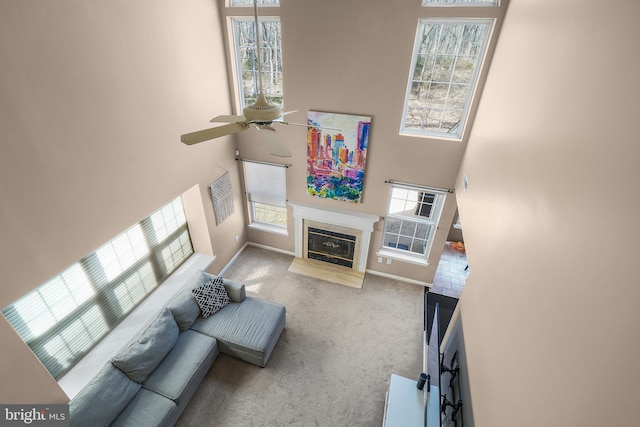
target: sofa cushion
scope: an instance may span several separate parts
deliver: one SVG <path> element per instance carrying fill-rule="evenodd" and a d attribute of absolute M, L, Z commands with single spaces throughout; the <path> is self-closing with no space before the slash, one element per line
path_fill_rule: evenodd
<path fill-rule="evenodd" d="M 113 422 L 110 427 L 154 426 L 166 426 L 173 425 L 172 420 L 173 416 L 177 410 L 175 402 L 162 396 L 142 388 L 128 405 Z M 84 426 L 98 426 L 98 424 L 87 424 Z"/>
<path fill-rule="evenodd" d="M 193 324 L 192 329 L 216 338 L 221 352 L 226 353 L 263 367 L 266 365 L 271 353 L 277 342 L 286 322 L 286 309 L 284 305 L 251 297 L 246 297 L 243 303 L 231 303 L 207 319 L 200 318 Z"/>
<path fill-rule="evenodd" d="M 70 427 L 103 426 L 109 425 L 130 402 L 141 388 L 140 384 L 131 379 L 111 363 L 107 363 L 99 372 L 69 403 Z"/>
<path fill-rule="evenodd" d="M 192 293 L 193 289 L 209 281 L 211 277 L 201 270 L 199 270 L 185 283 L 181 291 L 172 300 L 167 307 L 172 313 L 177 324 L 178 324 L 180 331 L 184 331 L 190 328 L 200 314 L 200 308 Z"/>
<path fill-rule="evenodd" d="M 158 316 L 142 333 L 131 345 L 122 351 L 112 359 L 112 363 L 124 372 L 133 380 L 141 384 L 147 377 L 153 371 L 169 352 L 175 344 L 179 334 L 179 329 L 171 313 L 168 309 L 164 309 Z"/>
<path fill-rule="evenodd" d="M 229 304 L 230 300 L 225 288 L 221 277 L 214 277 L 213 279 L 195 288 L 192 292 L 199 306 L 202 313 L 202 317 L 206 318 L 215 313 L 228 304 Z"/>
<path fill-rule="evenodd" d="M 206 374 L 219 353 L 215 338 L 210 337 L 192 330 L 181 333 L 173 349 L 143 384 L 143 387 L 153 391 L 175 401 L 179 406 L 191 397 Z"/>

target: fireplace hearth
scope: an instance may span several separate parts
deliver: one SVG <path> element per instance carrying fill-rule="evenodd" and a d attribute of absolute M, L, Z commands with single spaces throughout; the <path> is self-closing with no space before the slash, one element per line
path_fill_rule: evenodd
<path fill-rule="evenodd" d="M 376 215 L 318 206 L 297 201 L 288 201 L 289 205 L 293 208 L 293 215 L 295 222 L 295 257 L 290 266 L 289 271 L 356 288 L 362 288 L 367 262 L 370 241 L 374 224 L 381 218 Z M 310 230 L 317 236 L 309 236 Z"/>

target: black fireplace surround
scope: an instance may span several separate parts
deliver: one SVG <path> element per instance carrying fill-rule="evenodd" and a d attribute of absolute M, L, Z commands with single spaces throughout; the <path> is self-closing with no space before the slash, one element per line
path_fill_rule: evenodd
<path fill-rule="evenodd" d="M 352 268 L 355 254 L 356 236 L 310 227 L 308 227 L 308 249 L 307 254 L 308 258 L 322 261 L 333 264 Z"/>

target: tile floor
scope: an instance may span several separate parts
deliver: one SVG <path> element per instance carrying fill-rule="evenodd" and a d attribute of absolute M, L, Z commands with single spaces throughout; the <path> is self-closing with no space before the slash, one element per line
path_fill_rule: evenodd
<path fill-rule="evenodd" d="M 465 253 L 457 250 L 450 246 L 450 242 L 446 242 L 436 273 L 431 291 L 438 294 L 459 298 L 461 294 L 469 274 L 469 270 L 464 270 L 467 265 L 467 261 Z"/>

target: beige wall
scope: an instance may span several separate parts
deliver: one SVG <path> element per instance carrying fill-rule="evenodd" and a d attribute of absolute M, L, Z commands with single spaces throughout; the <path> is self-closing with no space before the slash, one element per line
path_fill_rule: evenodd
<path fill-rule="evenodd" d="M 49 4 L 45 2 L 0 2 L 0 127 L 3 131 L 0 147 L 0 199 L 2 248 L 0 254 L 4 283 L 0 297 L 2 308 L 186 190 L 196 249 L 218 256 L 210 271 L 218 273 L 247 240 L 293 252 L 293 226 L 287 238 L 245 229 L 239 168 L 234 159 L 235 139 L 225 138 L 187 148 L 179 142 L 179 134 L 206 127 L 211 116 L 235 112 L 230 101 L 225 54 L 223 1 L 195 0 L 180 2 L 139 0 L 110 2 L 67 0 Z M 306 196 L 306 135 L 303 127 L 279 128 L 293 154 L 287 174 L 288 198 L 336 208 L 351 209 L 383 216 L 386 211 L 389 179 L 446 188 L 454 187 L 466 143 L 398 135 L 417 19 L 433 14 L 415 1 L 400 6 L 386 0 L 283 1 L 281 8 L 284 55 L 286 110 L 297 109 L 290 121 L 305 122 L 307 109 L 373 116 L 363 203 L 358 205 Z M 382 222 L 378 223 L 373 236 L 368 269 L 421 282 L 431 282 L 456 208 L 455 196 L 448 196 L 428 268 L 400 262 L 377 264 L 375 255 L 382 235 Z M 216 227 L 206 186 L 226 171 L 230 172 L 235 192 L 236 214 Z M 33 371 L 48 376 L 28 350 L 16 343 L 7 350 L 22 362 L 0 368 L 8 384 Z M 243 158 L 278 161 L 267 153 L 254 131 L 246 131 L 236 138 Z M 25 401 L 31 388 L 28 384 L 24 394 L 0 387 L 0 402 Z M 65 400 L 55 384 L 37 390 L 55 401 Z"/>
<path fill-rule="evenodd" d="M 284 72 L 285 110 L 299 110 L 286 118 L 292 122 L 305 123 L 308 110 L 372 116 L 372 121 L 362 204 L 357 204 L 311 197 L 306 193 L 306 131 L 304 127 L 279 127 L 278 131 L 283 135 L 293 156 L 284 162 L 293 164 L 287 171 L 287 193 L 290 200 L 303 201 L 322 206 L 365 212 L 385 217 L 390 186 L 384 180 L 391 180 L 453 189 L 466 143 L 425 138 L 400 136 L 399 131 L 415 35 L 419 18 L 433 16 L 434 11 L 420 7 L 420 1 L 403 2 L 402 6 L 388 0 L 324 1 L 283 1 L 278 11 L 281 17 Z M 377 262 L 376 251 L 380 248 L 383 229 L 383 221 L 376 224 L 369 253 L 368 269 L 425 283 L 431 283 L 456 209 L 455 195 L 449 195 L 445 206 L 428 267 L 393 260 L 391 265 Z M 244 158 L 272 161 L 279 160 L 269 155 L 255 132 L 244 132 L 239 137 L 239 148 Z M 290 217 L 289 237 L 278 237 L 259 231 L 250 230 L 248 240 L 290 251 L 294 251 L 293 221 Z M 263 15 L 269 14 L 269 8 L 264 8 Z M 444 13 L 451 13 L 451 8 L 445 8 Z"/>
<path fill-rule="evenodd" d="M 638 326 L 640 322 L 640 291 L 637 271 L 640 229 L 636 221 L 640 215 L 638 121 L 640 58 L 638 54 L 640 5 L 636 0 L 594 1 L 512 0 L 507 15 L 461 171 L 470 179 L 467 193 L 458 186 L 458 198 L 471 274 L 460 303 L 472 404 L 476 426 L 604 426 L 637 424 L 637 386 L 640 381 Z"/>
<path fill-rule="evenodd" d="M 237 251 L 245 240 L 237 164 L 233 159 L 235 142 L 227 137 L 215 143 L 189 147 L 179 143 L 180 134 L 205 127 L 216 112 L 230 109 L 224 50 L 217 6 L 209 0 L 191 0 L 187 2 L 141 0 L 108 2 L 67 0 L 56 2 L 36 1 L 22 2 L 0 1 L 0 140 L 0 234 L 1 308 L 56 274 L 176 196 L 194 187 L 188 206 L 199 206 L 193 191 L 200 192 L 200 212 L 196 214 L 197 229 L 196 244 L 218 256 L 212 270 L 219 271 Z M 3 340 L 0 403 L 65 403 L 67 398 L 2 317 L 0 319 Z M 227 170 L 235 183 L 237 214 L 216 227 L 206 186 Z M 237 233 L 242 239 L 236 244 L 234 237 Z"/>

